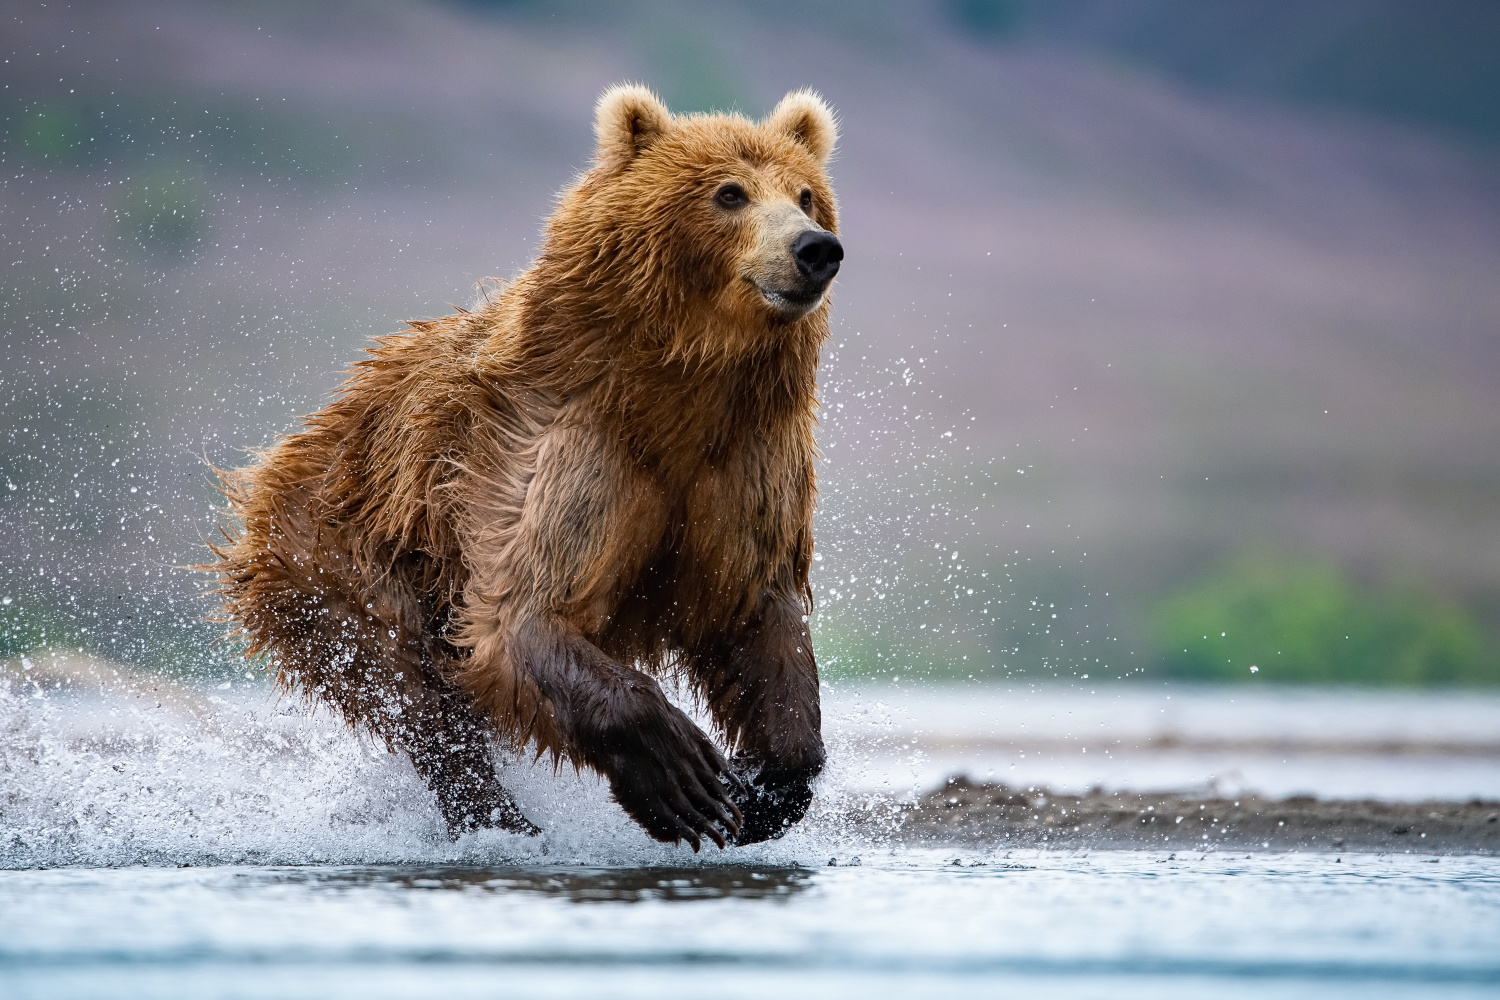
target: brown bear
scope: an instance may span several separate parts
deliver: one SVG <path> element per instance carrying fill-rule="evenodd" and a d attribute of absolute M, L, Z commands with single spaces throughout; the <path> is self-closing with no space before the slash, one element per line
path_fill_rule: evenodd
<path fill-rule="evenodd" d="M 824 760 L 817 672 L 808 627 L 815 479 L 815 372 L 828 328 L 828 290 L 843 257 L 826 166 L 837 137 L 834 116 L 814 92 L 792 92 L 759 124 L 734 114 L 672 115 L 648 89 L 619 85 L 597 103 L 595 165 L 561 195 L 536 262 L 482 305 L 378 340 L 328 405 L 246 467 L 221 474 L 230 516 L 212 568 L 233 634 L 274 669 L 279 684 L 320 700 L 409 758 L 436 796 L 452 837 L 481 826 L 536 833 L 495 775 L 491 738 L 588 767 L 607 778 L 615 801 L 655 839 L 750 843 L 777 836 L 804 815 Z M 709 712 L 731 759 L 666 698 L 652 674 L 684 679 Z"/>

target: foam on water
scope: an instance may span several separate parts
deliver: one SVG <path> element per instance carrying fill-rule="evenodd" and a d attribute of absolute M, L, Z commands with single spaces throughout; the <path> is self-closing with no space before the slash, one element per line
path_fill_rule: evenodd
<path fill-rule="evenodd" d="M 656 845 L 625 816 L 596 777 L 499 752 L 502 779 L 545 833 L 534 839 L 487 831 L 450 843 L 431 795 L 406 761 L 296 698 L 278 699 L 264 682 L 242 677 L 216 685 L 179 682 L 80 654 L 35 654 L 0 664 L 0 867 L 208 864 L 571 863 L 610 865 L 808 863 L 867 850 L 895 818 L 896 808 L 955 773 L 1081 792 L 1094 785 L 1137 791 L 1203 789 L 1394 800 L 1493 798 L 1500 787 L 1500 763 L 1491 734 L 1500 699 L 1475 693 L 1165 691 L 1141 687 L 1107 691 L 922 685 L 835 685 L 824 690 L 824 729 L 830 757 L 810 815 L 780 842 L 694 856 L 688 848 Z"/>
<path fill-rule="evenodd" d="M 408 762 L 297 699 L 277 699 L 265 685 L 246 681 L 202 689 L 85 656 L 61 654 L 21 658 L 0 674 L 0 867 L 251 864 L 310 864 L 559 862 L 632 865 L 677 864 L 716 857 L 741 862 L 839 853 L 866 841 L 840 821 L 854 800 L 841 793 L 843 762 L 858 756 L 836 745 L 811 815 L 783 841 L 694 857 L 690 848 L 653 843 L 609 798 L 607 786 L 594 776 L 501 753 L 501 779 L 544 833 L 536 839 L 486 830 L 450 843 L 433 799 Z"/>

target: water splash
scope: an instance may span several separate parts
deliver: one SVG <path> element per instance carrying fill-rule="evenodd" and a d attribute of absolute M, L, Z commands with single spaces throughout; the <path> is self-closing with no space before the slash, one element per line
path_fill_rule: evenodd
<path fill-rule="evenodd" d="M 537 862 L 641 865 L 811 860 L 868 849 L 891 802 L 840 791 L 858 769 L 861 753 L 849 740 L 833 742 L 834 764 L 821 783 L 818 800 L 805 822 L 780 842 L 720 852 L 710 847 L 702 854 L 650 841 L 610 799 L 606 785 L 592 775 L 501 754 L 501 779 L 545 832 L 537 839 L 486 830 L 450 843 L 430 794 L 407 762 L 345 727 L 338 719 L 291 698 L 277 699 L 265 684 L 243 681 L 196 687 L 83 654 L 45 653 L 0 663 L 0 867 L 440 862 Z"/>

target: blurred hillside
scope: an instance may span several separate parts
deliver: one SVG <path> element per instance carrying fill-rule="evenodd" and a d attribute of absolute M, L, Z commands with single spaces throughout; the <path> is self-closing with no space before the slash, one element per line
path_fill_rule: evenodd
<path fill-rule="evenodd" d="M 947 9 L 952 25 L 977 40 L 1006 43 L 1045 41 L 1083 48 L 1128 60 L 1207 89 L 1402 120 L 1478 144 L 1493 145 L 1500 137 L 1500 67 L 1493 55 L 1500 28 L 1500 9 L 1482 0 L 1219 0 L 1213 3 L 1170 0 L 948 0 Z"/>
<path fill-rule="evenodd" d="M 0 590 L 7 653 L 54 641 L 187 670 L 205 655 L 203 581 L 178 568 L 202 560 L 214 496 L 205 463 L 234 464 L 321 404 L 368 337 L 473 300 L 476 280 L 524 268 L 556 191 L 589 160 L 591 104 L 609 82 L 644 79 L 679 110 L 732 107 L 759 116 L 790 88 L 815 86 L 838 108 L 844 134 L 835 168 L 848 258 L 836 289 L 834 342 L 825 357 L 825 454 L 817 575 L 822 653 L 831 669 L 975 673 L 1247 675 L 1235 653 L 1186 647 L 1187 632 L 1242 626 L 1258 586 L 1278 608 L 1321 580 L 1322 636 L 1404 600 L 1416 640 L 1369 639 L 1370 658 L 1433 655 L 1435 667 L 1371 669 L 1369 679 L 1500 681 L 1500 181 L 1495 8 L 1485 3 L 1090 2 L 758 3 L 176 2 L 10 4 L 0 45 L 0 238 L 7 278 L 1 285 Z"/>

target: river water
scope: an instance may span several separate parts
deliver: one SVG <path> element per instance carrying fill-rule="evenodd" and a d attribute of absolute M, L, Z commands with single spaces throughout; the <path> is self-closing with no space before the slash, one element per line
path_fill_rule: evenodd
<path fill-rule="evenodd" d="M 1304 855 L 1173 857 L 1135 852 L 957 857 L 932 850 L 867 853 L 857 865 L 832 867 L 805 845 L 770 863 L 614 867 L 589 864 L 71 869 L 0 873 L 0 993 L 8 997 L 661 997 L 926 997 L 971 996 L 1159 997 L 1165 992 L 1218 997 L 1488 997 L 1500 990 L 1500 862 L 1494 859 Z"/>
<path fill-rule="evenodd" d="M 952 774 L 1079 794 L 1096 785 L 1110 790 L 1252 792 L 1273 797 L 1370 798 L 1396 801 L 1500 799 L 1500 692 L 1157 685 L 1085 682 L 1076 686 L 994 685 L 936 686 L 920 684 L 841 685 L 826 693 L 827 713 L 846 752 L 842 783 L 902 795 L 931 788 Z"/>
<path fill-rule="evenodd" d="M 411 768 L 300 705 L 276 702 L 256 683 L 201 688 L 171 684 L 93 660 L 7 664 L 0 701 L 0 997 L 691 996 L 1007 996 L 1030 990 L 1054 996 L 1156 996 L 1168 988 L 1219 996 L 1493 996 L 1500 992 L 1500 858 L 1414 855 L 1115 851 L 1036 852 L 902 847 L 881 838 L 879 822 L 848 822 L 873 791 L 899 800 L 953 772 L 1053 787 L 1225 788 L 1408 799 L 1500 795 L 1493 696 L 1230 689 L 830 687 L 825 693 L 831 765 L 810 818 L 777 843 L 702 855 L 650 842 L 624 819 L 597 781 L 540 765 L 508 763 L 504 778 L 545 833 L 536 840 L 485 832 L 451 845 Z"/>

